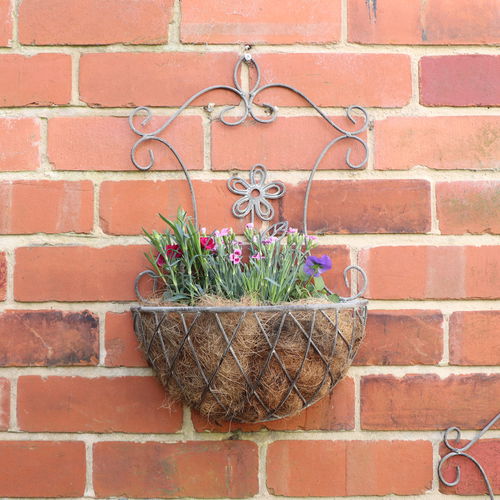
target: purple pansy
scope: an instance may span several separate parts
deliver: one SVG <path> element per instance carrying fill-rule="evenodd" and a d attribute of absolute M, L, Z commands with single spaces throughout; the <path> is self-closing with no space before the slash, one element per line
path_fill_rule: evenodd
<path fill-rule="evenodd" d="M 315 277 L 319 277 L 322 273 L 331 269 L 332 265 L 331 259 L 328 255 L 324 255 L 320 257 L 310 256 L 306 259 L 303 270 L 307 275 Z"/>

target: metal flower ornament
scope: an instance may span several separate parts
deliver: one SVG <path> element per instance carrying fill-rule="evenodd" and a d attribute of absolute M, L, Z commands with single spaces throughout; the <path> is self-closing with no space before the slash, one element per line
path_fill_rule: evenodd
<path fill-rule="evenodd" d="M 266 184 L 267 172 L 263 165 L 257 164 L 252 167 L 249 176 L 249 182 L 238 176 L 232 176 L 228 181 L 228 188 L 232 193 L 242 196 L 232 205 L 232 212 L 235 217 L 239 218 L 243 218 L 250 214 L 251 218 L 251 223 L 254 223 L 255 213 L 262 221 L 270 221 L 274 216 L 274 210 L 271 204 L 268 200 L 281 198 L 285 193 L 286 189 L 283 183 L 279 181 L 270 182 Z"/>

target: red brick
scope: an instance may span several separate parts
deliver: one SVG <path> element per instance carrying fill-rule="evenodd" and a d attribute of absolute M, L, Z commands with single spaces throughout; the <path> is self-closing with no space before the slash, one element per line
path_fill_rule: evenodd
<path fill-rule="evenodd" d="M 264 164 L 269 170 L 311 170 L 316 160 L 323 149 L 331 140 L 342 135 L 321 118 L 316 116 L 290 117 L 281 117 L 269 124 L 261 124 L 253 120 L 248 120 L 239 126 L 233 127 L 227 126 L 218 121 L 212 121 L 212 170 L 248 170 L 256 163 Z M 353 164 L 360 164 L 364 158 L 364 150 L 360 143 L 354 140 L 343 140 L 330 149 L 319 166 L 319 170 L 342 169 L 349 169 L 345 160 L 348 149 L 352 149 L 350 160 Z M 329 117 L 340 127 L 352 131 L 361 126 L 361 121 L 356 128 L 346 117 Z M 366 140 L 366 132 L 359 136 Z M 235 148 L 235 143 L 245 146 Z"/>
<path fill-rule="evenodd" d="M 500 118 L 493 116 L 460 116 L 440 117 L 392 117 L 375 123 L 375 168 L 381 170 L 403 170 L 418 166 L 423 166 L 434 169 L 465 169 L 474 170 L 495 169 L 500 166 L 498 158 L 500 149 L 500 140 L 497 131 L 500 126 Z"/>
<path fill-rule="evenodd" d="M 238 59 L 237 53 L 229 53 L 161 52 L 163 53 L 111 53 L 83 54 L 81 58 L 80 71 L 80 92 L 82 100 L 92 106 L 136 106 L 140 105 L 161 106 L 179 106 L 191 96 L 204 88 L 214 85 L 233 85 L 232 75 L 234 66 Z M 233 93 L 219 90 L 195 101 L 195 105 L 206 104 L 210 102 L 224 104 L 235 104 L 239 102 Z"/>
<path fill-rule="evenodd" d="M 436 430 L 445 429 L 451 426 L 467 429 L 482 428 L 498 410 L 497 405 L 500 398 L 500 376 L 480 374 L 464 375 L 451 375 L 443 379 L 436 375 L 429 374 L 425 375 L 407 375 L 399 379 L 391 375 L 373 375 L 363 377 L 361 383 L 361 424 L 363 429 L 370 430 Z M 495 427 L 500 428 L 500 423 Z"/>
<path fill-rule="evenodd" d="M 0 430 L 6 430 L 9 428 L 10 412 L 10 384 L 9 380 L 4 378 L 0 378 Z"/>
<path fill-rule="evenodd" d="M 500 332 L 500 311 L 469 311 L 467 312 L 456 312 L 451 315 L 450 320 L 450 331 L 449 335 L 450 349 L 450 364 L 457 365 L 487 365 L 496 366 L 500 365 L 500 343 L 498 340 L 498 332 Z"/>
<path fill-rule="evenodd" d="M 0 300 L 5 300 L 6 296 L 7 284 L 7 266 L 5 253 L 1 252 L 0 253 Z"/>
<path fill-rule="evenodd" d="M 168 36 L 168 26 L 171 16 L 172 0 L 143 0 L 139 2 L 131 2 L 127 0 L 74 0 L 70 2 L 63 0 L 22 0 L 19 11 L 19 39 L 22 44 L 33 45 L 97 45 L 118 43 L 133 44 L 155 44 L 166 43 Z"/>
<path fill-rule="evenodd" d="M 370 311 L 367 322 L 365 338 L 355 359 L 355 365 L 435 365 L 442 359 L 443 343 L 442 314 L 438 311 L 402 310 L 400 311 Z"/>
<path fill-rule="evenodd" d="M 179 431 L 182 426 L 182 407 L 168 400 L 159 382 L 154 377 L 122 377 L 110 378 L 106 377 L 94 378 L 52 376 L 43 378 L 36 376 L 21 376 L 18 382 L 18 421 L 20 429 L 28 431 L 69 432 L 122 432 L 145 433 L 170 433 Z"/>
<path fill-rule="evenodd" d="M 86 469 L 85 446 L 84 442 L 64 441 L 6 441 L 0 442 L 0 465 L 2 472 L 0 476 L 0 496 L 5 497 L 79 497 L 84 495 L 86 479 Z"/>
<path fill-rule="evenodd" d="M 104 171 L 119 170 L 138 171 L 131 161 L 130 157 L 132 146 L 140 138 L 131 131 L 126 117 L 109 117 L 90 116 L 86 117 L 59 117 L 50 119 L 48 127 L 48 159 L 56 170 L 95 170 Z M 176 119 L 160 136 L 172 144 L 190 170 L 203 169 L 203 134 L 201 118 L 194 116 L 184 116 Z M 180 170 L 181 168 L 175 157 L 167 147 L 156 141 L 141 144 L 137 149 L 136 160 L 142 165 L 147 165 L 149 161 L 148 148 L 152 149 L 155 160 L 153 170 Z M 155 117 L 143 130 L 150 133 L 161 126 L 168 117 Z M 140 119 L 135 125 L 140 129 Z"/>
<path fill-rule="evenodd" d="M 308 205 L 308 232 L 325 233 L 425 233 L 431 229 L 430 185 L 426 180 L 353 180 L 325 181 L 317 180 L 313 182 Z M 306 182 L 290 187 L 282 202 L 284 218 L 290 221 L 291 225 L 302 227 Z"/>
<path fill-rule="evenodd" d="M 21 106 L 43 106 L 68 104 L 71 98 L 71 56 L 65 54 L 48 53 L 28 56 L 17 54 L 0 54 L 0 73 L 2 77 L 0 81 L 0 107 Z"/>
<path fill-rule="evenodd" d="M 92 231 L 93 225 L 93 185 L 91 181 L 68 181 L 20 180 L 18 181 L 6 181 L 0 182 L 0 234 L 58 233 L 72 232 L 81 233 L 88 233 Z"/>
<path fill-rule="evenodd" d="M 36 170 L 39 166 L 40 162 L 39 155 L 39 142 L 40 138 L 39 125 L 38 121 L 34 119 L 28 118 L 13 119 L 9 118 L 2 118 L 0 121 L 0 171 L 9 171 Z"/>
<path fill-rule="evenodd" d="M 105 362 L 107 366 L 118 366 L 141 367 L 148 366 L 144 355 L 139 348 L 138 342 L 134 332 L 132 315 L 130 312 L 122 313 L 114 313 L 110 312 L 106 314 L 105 331 L 105 338 L 106 358 Z"/>
<path fill-rule="evenodd" d="M 182 207 L 192 214 L 192 207 L 188 184 L 186 180 L 148 181 L 106 181 L 101 184 L 100 207 L 100 218 L 101 226 L 107 234 L 142 234 L 142 228 L 161 230 L 167 225 L 159 218 L 158 212 L 168 218 L 175 218 L 178 208 Z M 194 190 L 196 194 L 199 218 L 199 224 L 206 227 L 208 231 L 227 226 L 233 227 L 236 231 L 241 233 L 246 220 L 235 219 L 231 212 L 232 205 L 238 198 L 228 191 L 226 181 L 213 181 L 209 182 L 193 181 Z"/>
<path fill-rule="evenodd" d="M 350 378 L 345 378 L 338 384 L 330 395 L 295 416 L 270 422 L 253 424 L 242 424 L 235 422 L 223 422 L 217 423 L 209 422 L 198 413 L 192 411 L 192 420 L 196 431 L 201 432 L 205 431 L 226 432 L 238 430 L 245 432 L 251 432 L 263 429 L 282 431 L 309 430 L 354 430 L 354 381 Z"/>
<path fill-rule="evenodd" d="M 97 497 L 115 496 L 175 498 L 179 497 L 230 498 L 250 497 L 258 493 L 258 446 L 253 442 L 237 440 L 233 441 L 228 440 L 215 442 L 207 441 L 200 442 L 164 443 L 101 442 L 94 445 L 94 461 L 93 484 Z"/>
<path fill-rule="evenodd" d="M 442 471 L 444 479 L 452 483 L 456 478 L 456 467 L 460 467 L 460 480 L 457 486 L 453 487 L 448 487 L 440 482 L 440 491 L 444 493 L 463 495 L 487 495 L 488 491 L 482 476 L 475 464 L 470 460 L 463 457 L 456 456 L 449 459 L 443 464 Z M 494 493 L 500 495 L 500 469 L 498 465 L 498 458 L 500 455 L 500 439 L 483 439 L 475 443 L 468 453 L 474 457 L 484 469 Z M 462 448 L 466 446 L 469 442 L 464 440 L 457 442 L 450 439 L 450 443 L 453 447 Z M 442 443 L 440 447 L 440 456 L 443 457 L 451 451 Z M 455 435 L 451 433 L 451 438 Z"/>
<path fill-rule="evenodd" d="M 354 104 L 368 106 L 390 107 L 403 106 L 408 103 L 411 93 L 410 61 L 408 56 L 400 54 L 328 53 L 299 53 L 289 54 L 278 53 L 274 54 L 259 54 L 256 58 L 262 73 L 262 84 L 279 83 L 290 85 L 302 92 L 318 106 L 348 106 Z M 307 102 L 290 91 L 281 89 L 271 89 L 260 94 L 255 101 L 281 106 L 308 106 Z M 296 71 L 299 67 L 303 71 Z"/>
<path fill-rule="evenodd" d="M 473 3 L 466 0 L 427 0 L 424 4 L 419 0 L 408 0 L 404 2 L 397 0 L 379 0 L 373 5 L 362 0 L 348 0 L 348 38 L 350 42 L 369 44 L 448 44 L 494 44 L 500 42 L 500 10 L 496 0 L 479 0 Z"/>
<path fill-rule="evenodd" d="M 500 87 L 498 83 L 500 76 L 500 56 L 480 55 L 455 55 L 453 56 L 443 56 L 423 57 L 420 62 L 420 102 L 425 106 L 500 106 Z"/>
<path fill-rule="evenodd" d="M 426 441 L 276 441 L 269 445 L 267 459 L 267 486 L 271 494 L 289 496 L 321 496 L 382 495 L 390 494 L 409 495 L 422 493 L 431 488 L 433 472 L 432 447 L 431 443 Z"/>
<path fill-rule="evenodd" d="M 485 233 L 500 234 L 500 219 L 498 215 L 500 211 L 500 182 L 491 181 L 466 182 L 441 182 L 436 184 L 437 210 L 437 216 L 441 233 L 446 234 L 456 234 L 469 233 L 478 234 Z"/>
<path fill-rule="evenodd" d="M 295 0 L 288 1 L 285 9 L 280 3 L 270 3 L 265 0 L 259 0 L 249 3 L 242 0 L 227 0 L 201 5 L 194 0 L 184 0 L 181 5 L 181 40 L 186 43 L 255 43 L 278 44 L 309 43 L 325 43 L 338 41 L 340 37 L 341 5 L 340 0 L 312 0 L 306 3 Z"/>
<path fill-rule="evenodd" d="M 359 262 L 368 274 L 369 282 L 365 296 L 369 298 L 386 299 L 452 299 L 475 298 L 491 299 L 500 297 L 500 290 L 498 286 L 500 278 L 500 246 L 394 246 L 365 249 L 360 252 Z"/>
<path fill-rule="evenodd" d="M 31 311 L 12 310 L 0 314 L 0 331 L 4 332 L 0 338 L 0 366 L 53 366 L 94 365 L 98 363 L 99 352 L 98 339 L 98 318 L 94 315 L 87 311 L 79 312 L 65 312 L 49 310 Z"/>
<path fill-rule="evenodd" d="M 12 39 L 12 13 L 11 0 L 0 0 L 0 46 L 9 46 Z"/>
<path fill-rule="evenodd" d="M 16 262 L 14 276 L 14 292 L 16 300 L 37 302 L 54 300 L 59 301 L 125 301 L 136 300 L 133 283 L 137 274 L 146 268 L 148 263 L 143 254 L 147 247 L 136 245 L 130 246 L 110 246 L 102 248 L 93 248 L 81 246 L 51 247 L 26 247 L 16 249 Z"/>

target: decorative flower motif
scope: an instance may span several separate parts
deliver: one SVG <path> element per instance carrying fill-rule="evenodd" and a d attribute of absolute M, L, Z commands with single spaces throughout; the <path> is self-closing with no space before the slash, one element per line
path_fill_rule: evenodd
<path fill-rule="evenodd" d="M 285 193 L 285 187 L 282 182 L 277 181 L 266 184 L 267 170 L 263 165 L 258 164 L 252 167 L 249 176 L 250 183 L 238 176 L 231 177 L 228 181 L 228 189 L 232 192 L 242 197 L 233 204 L 232 211 L 235 217 L 242 218 L 250 214 L 253 223 L 255 213 L 262 221 L 268 221 L 272 219 L 275 211 L 267 199 L 276 199 L 282 197 Z"/>

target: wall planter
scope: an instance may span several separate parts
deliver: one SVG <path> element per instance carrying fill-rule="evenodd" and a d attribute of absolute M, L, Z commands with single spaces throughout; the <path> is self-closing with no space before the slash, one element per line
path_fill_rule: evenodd
<path fill-rule="evenodd" d="M 356 266 L 350 266 L 343 272 L 346 285 L 350 287 L 349 272 L 357 272 L 360 279 L 360 291 L 348 297 L 338 297 L 322 284 L 320 297 L 294 302 L 256 304 L 248 302 L 203 300 L 193 305 L 165 304 L 143 298 L 138 290 L 142 278 L 152 278 L 154 291 L 161 289 L 162 281 L 157 264 L 153 262 L 155 269 L 141 272 L 136 281 L 136 292 L 142 304 L 133 308 L 135 331 L 145 355 L 167 391 L 212 420 L 222 419 L 243 422 L 259 422 L 273 420 L 296 414 L 325 396 L 345 374 L 357 351 L 364 334 L 367 312 L 367 301 L 361 298 L 367 280 L 364 271 Z M 219 113 L 219 121 L 228 126 L 237 126 L 250 117 L 263 125 L 274 122 L 278 115 L 277 107 L 261 103 L 268 115 L 257 114 L 254 99 L 266 89 L 279 87 L 294 93 L 306 101 L 336 132 L 336 136 L 322 150 L 311 170 L 304 199 L 302 243 L 307 240 L 307 215 L 309 198 L 316 170 L 328 151 L 340 141 L 351 140 L 360 143 L 364 152 L 364 159 L 356 165 L 351 162 L 349 149 L 346 156 L 346 164 L 351 168 L 362 168 L 367 160 L 367 145 L 359 135 L 367 129 L 368 119 L 365 109 L 354 105 L 347 109 L 347 116 L 357 130 L 350 131 L 339 127 L 299 90 L 284 84 L 272 83 L 260 87 L 260 68 L 248 53 L 236 62 L 233 87 L 223 85 L 210 87 L 192 96 L 156 132 L 141 132 L 137 117 L 146 113 L 142 126 L 153 116 L 150 109 L 141 106 L 130 115 L 130 126 L 139 137 L 132 149 L 132 162 L 140 170 L 149 170 L 155 163 L 151 150 L 148 165 L 137 162 L 136 153 L 139 144 L 150 141 L 160 142 L 172 151 L 182 168 L 190 189 L 193 211 L 193 227 L 198 227 L 196 197 L 188 169 L 173 146 L 159 134 L 199 96 L 221 88 L 240 96 L 244 116 L 230 120 L 227 113 L 235 106 L 227 106 Z M 248 179 L 234 175 L 228 181 L 228 190 L 239 197 L 233 205 L 232 214 L 239 218 L 249 217 L 252 232 L 257 218 L 265 224 L 273 222 L 274 214 L 272 200 L 282 197 L 287 189 L 280 181 L 269 182 L 266 166 L 256 165 L 251 168 Z M 286 221 L 280 221 L 249 237 L 250 247 L 257 238 L 258 244 L 289 242 L 291 230 Z M 246 93 L 239 82 L 239 73 L 243 62 L 256 74 L 254 87 Z M 220 235 L 212 236 L 219 246 L 225 244 Z"/>

